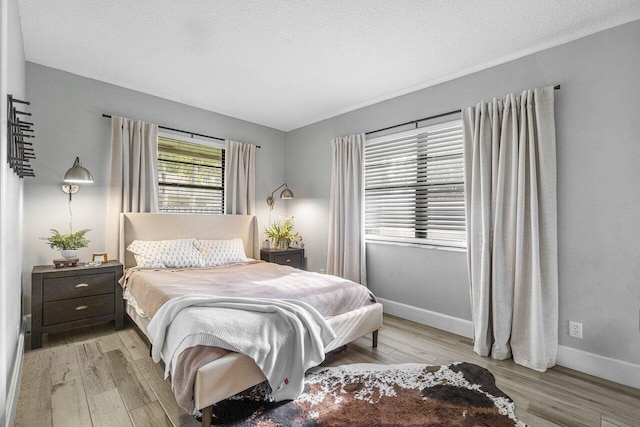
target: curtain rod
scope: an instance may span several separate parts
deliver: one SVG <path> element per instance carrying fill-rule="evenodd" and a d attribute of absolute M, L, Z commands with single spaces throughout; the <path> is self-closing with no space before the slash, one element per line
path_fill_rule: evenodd
<path fill-rule="evenodd" d="M 367 135 L 383 131 L 392 129 L 398 127 L 405 126 L 411 124 L 416 124 L 416 128 L 419 122 L 438 118 L 453 114 L 460 113 L 461 109 L 456 110 L 431 116 L 407 122 L 376 130 L 367 132 L 364 134 Z M 560 90 L 561 85 L 555 85 L 553 90 Z"/>
<path fill-rule="evenodd" d="M 164 126 L 158 125 L 158 129 L 168 130 L 182 133 L 190 135 L 193 137 L 194 136 L 204 137 L 221 141 L 225 141 L 225 139 L 223 138 L 207 135 L 179 129 Z M 106 114 L 102 114 L 102 117 L 106 118 L 110 118 L 113 116 Z M 261 146 L 257 145 L 256 144 L 256 148 L 261 148 Z"/>

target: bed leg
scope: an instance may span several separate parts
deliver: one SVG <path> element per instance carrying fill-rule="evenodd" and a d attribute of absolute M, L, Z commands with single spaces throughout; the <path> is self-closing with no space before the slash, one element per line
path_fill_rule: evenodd
<path fill-rule="evenodd" d="M 202 409 L 202 427 L 211 427 L 213 412 L 213 405 L 208 406 Z"/>
<path fill-rule="evenodd" d="M 372 337 L 372 346 L 373 348 L 377 348 L 378 346 L 378 330 L 374 331 L 373 330 Z"/>

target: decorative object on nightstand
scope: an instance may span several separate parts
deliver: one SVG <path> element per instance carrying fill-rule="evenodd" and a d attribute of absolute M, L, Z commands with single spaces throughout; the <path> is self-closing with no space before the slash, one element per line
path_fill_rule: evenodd
<path fill-rule="evenodd" d="M 123 265 L 116 261 L 109 261 L 99 266 L 90 266 L 81 265 L 64 269 L 58 269 L 50 265 L 34 267 L 32 273 L 32 315 L 31 348 L 35 349 L 42 346 L 42 333 L 55 332 L 114 320 L 116 330 L 123 329 L 124 311 L 124 305 L 122 295 L 122 287 L 117 283 L 123 273 Z"/>
<path fill-rule="evenodd" d="M 260 252 L 261 260 L 282 265 L 286 265 L 300 269 L 304 269 L 304 249 L 298 248 L 283 249 L 285 250 L 275 249 L 262 249 Z"/>
<path fill-rule="evenodd" d="M 103 264 L 101 263 L 106 263 L 108 260 L 107 253 L 105 252 L 94 252 L 92 255 L 92 260 L 85 265 L 90 266 L 95 266 Z"/>
<path fill-rule="evenodd" d="M 65 257 L 61 258 L 55 259 L 51 262 L 53 262 L 55 268 L 75 267 L 79 261 L 79 257 L 72 257 L 68 258 Z M 61 251 L 64 252 L 66 251 Z"/>
<path fill-rule="evenodd" d="M 91 230 L 89 229 L 85 229 L 69 234 L 61 234 L 55 229 L 51 229 L 52 235 L 48 237 L 42 237 L 41 240 L 46 240 L 52 249 L 58 249 L 63 257 L 59 259 L 54 259 L 53 262 L 56 268 L 63 267 L 68 267 L 75 266 L 79 260 L 77 256 L 78 252 L 78 249 L 87 247 L 90 242 L 84 235 Z"/>
<path fill-rule="evenodd" d="M 271 239 L 273 249 L 288 249 L 291 245 L 295 245 L 302 240 L 302 236 L 298 232 L 293 232 L 294 222 L 294 216 L 289 217 L 282 217 L 270 224 L 264 231 L 267 236 Z"/>

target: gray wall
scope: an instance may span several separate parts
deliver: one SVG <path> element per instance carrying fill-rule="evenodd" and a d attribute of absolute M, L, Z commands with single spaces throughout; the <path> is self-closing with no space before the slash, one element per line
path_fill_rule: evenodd
<path fill-rule="evenodd" d="M 39 237 L 48 235 L 51 227 L 67 233 L 69 223 L 68 198 L 60 189 L 64 174 L 78 155 L 84 166 L 92 172 L 95 183 L 81 186 L 79 192 L 73 196 L 73 229 L 89 228 L 93 230 L 86 236 L 91 240 L 90 246 L 80 251 L 80 259 L 89 259 L 92 252 L 105 250 L 105 216 L 110 155 L 110 120 L 102 117 L 103 113 L 144 120 L 166 126 L 261 145 L 256 154 L 256 208 L 261 228 L 267 223 L 269 213 L 266 199 L 271 191 L 283 182 L 285 173 L 284 162 L 285 134 L 280 131 L 189 106 L 28 62 L 26 70 L 28 96 L 32 103 L 36 130 L 39 136 L 36 149 L 37 159 L 34 163 L 36 177 L 26 181 L 24 201 L 24 222 L 29 225 L 24 232 L 24 293 L 30 295 L 30 272 L 33 265 L 50 264 L 52 259 L 59 257 L 59 253 L 49 248 Z M 276 215 L 285 213 L 283 205 L 279 203 L 273 211 Z"/>
<path fill-rule="evenodd" d="M 20 99 L 25 99 L 25 64 L 22 33 L 16 0 L 2 0 L 2 13 L 6 13 L 6 22 L 0 30 L 0 38 L 3 42 L 2 60 L 0 92 L 1 113 L 0 139 L 2 147 L 0 158 L 0 246 L 0 426 L 5 424 L 5 414 L 5 406 L 10 384 L 13 363 L 17 352 L 18 335 L 21 322 L 21 295 L 22 233 L 22 205 L 23 185 L 22 180 L 15 175 L 6 162 L 7 139 L 6 100 L 9 93 Z"/>
<path fill-rule="evenodd" d="M 558 208 L 560 283 L 560 344 L 634 363 L 640 363 L 640 334 L 638 326 L 640 259 L 640 222 L 636 220 L 640 209 L 640 168 L 640 119 L 640 48 L 640 21 L 635 22 L 445 83 L 358 110 L 284 134 L 279 131 L 34 64 L 27 63 L 27 87 L 38 134 L 36 169 L 37 177 L 26 181 L 24 199 L 24 255 L 23 272 L 25 293 L 30 294 L 29 275 L 32 265 L 48 263 L 58 255 L 37 238 L 48 234 L 48 228 L 68 229 L 67 199 L 59 188 L 64 173 L 77 155 L 93 173 L 97 183 L 83 186 L 73 200 L 74 228 L 92 228 L 90 247 L 81 253 L 82 258 L 104 248 L 104 218 L 109 150 L 109 121 L 100 117 L 104 112 L 258 144 L 264 148 L 257 153 L 257 207 L 262 226 L 267 223 L 268 211 L 263 199 L 286 178 L 297 199 L 276 202 L 274 217 L 287 213 L 295 216 L 297 228 L 304 236 L 308 270 L 324 270 L 327 248 L 328 204 L 331 162 L 329 141 L 333 137 L 363 132 L 471 105 L 511 92 L 560 83 L 563 89 L 555 94 L 558 149 Z M 377 244 L 367 244 L 369 285 L 380 297 L 464 319 L 471 319 L 465 253 Z M 568 338 L 568 319 L 584 323 L 584 339 Z"/>
<path fill-rule="evenodd" d="M 298 197 L 288 203 L 288 213 L 293 215 L 306 243 L 309 269 L 317 271 L 325 267 L 331 161 L 329 140 L 334 137 L 364 132 L 476 104 L 480 101 L 531 88 L 561 83 L 562 89 L 556 93 L 559 252 L 560 344 L 633 363 L 640 363 L 639 303 L 640 299 L 640 222 L 637 215 L 640 209 L 640 52 L 640 20 L 554 48 L 432 87 L 383 102 L 289 132 L 286 139 L 287 181 Z M 367 247 L 369 287 L 380 297 L 464 319 L 471 319 L 465 253 L 369 243 Z M 583 322 L 584 339 L 570 338 L 568 334 L 568 320 Z"/>

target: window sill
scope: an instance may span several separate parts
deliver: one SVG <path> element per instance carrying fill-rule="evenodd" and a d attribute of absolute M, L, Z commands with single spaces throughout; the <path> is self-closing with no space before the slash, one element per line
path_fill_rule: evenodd
<path fill-rule="evenodd" d="M 397 241 L 381 240 L 365 239 L 365 244 L 387 245 L 396 246 L 413 247 L 422 249 L 443 250 L 441 251 L 459 252 L 466 253 L 468 249 L 464 247 L 444 246 L 423 243 L 401 242 Z"/>

